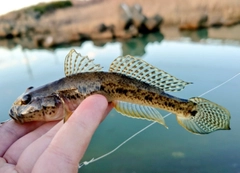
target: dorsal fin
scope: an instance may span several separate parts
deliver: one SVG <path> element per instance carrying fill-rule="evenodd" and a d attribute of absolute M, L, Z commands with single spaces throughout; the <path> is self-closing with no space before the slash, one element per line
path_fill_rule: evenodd
<path fill-rule="evenodd" d="M 99 64 L 95 64 L 93 63 L 93 59 L 90 59 L 86 56 L 81 56 L 81 54 L 76 52 L 75 49 L 71 49 L 69 53 L 67 55 L 65 59 L 64 68 L 65 76 L 69 76 L 73 74 L 76 74 L 82 72 L 90 72 L 101 71 L 102 69 Z"/>
<path fill-rule="evenodd" d="M 178 79 L 164 71 L 161 70 L 149 64 L 143 60 L 129 55 L 125 56 L 121 56 L 115 59 L 110 66 L 109 71 L 124 74 L 130 76 L 147 83 L 154 86 L 158 87 L 165 91 L 169 91 L 173 92 L 183 90 L 186 85 L 191 84 L 191 83 Z"/>

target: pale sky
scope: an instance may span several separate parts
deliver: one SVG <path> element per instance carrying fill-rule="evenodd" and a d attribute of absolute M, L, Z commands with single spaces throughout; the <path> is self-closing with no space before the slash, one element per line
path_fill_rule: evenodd
<path fill-rule="evenodd" d="M 38 4 L 40 2 L 46 2 L 51 0 L 1 0 L 0 3 L 1 3 L 0 8 L 0 15 L 4 14 L 11 11 L 23 8 L 23 7 L 30 6 L 36 4 Z"/>

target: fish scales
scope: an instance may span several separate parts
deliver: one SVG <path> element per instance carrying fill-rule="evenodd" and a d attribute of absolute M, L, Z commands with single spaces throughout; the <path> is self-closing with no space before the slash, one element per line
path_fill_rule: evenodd
<path fill-rule="evenodd" d="M 96 93 L 102 94 L 107 97 L 109 102 L 116 100 L 124 101 L 127 102 L 131 102 L 137 104 L 145 105 L 167 110 L 168 109 L 172 107 L 172 111 L 176 111 L 183 114 L 187 107 L 193 106 L 192 102 L 189 102 L 186 100 L 170 97 L 160 89 L 156 87 L 150 85 L 144 82 L 140 82 L 137 80 L 121 74 L 108 72 L 93 72 L 87 73 L 82 73 L 72 76 L 68 78 L 64 78 L 62 79 L 66 85 L 61 85 L 62 87 L 57 89 L 57 92 L 61 92 L 61 90 L 67 90 L 68 87 L 75 88 L 78 90 L 78 94 L 84 96 L 80 98 L 84 98 L 89 95 Z"/>
<path fill-rule="evenodd" d="M 230 114 L 227 109 L 217 104 L 203 98 L 195 97 L 188 99 L 177 98 L 165 92 L 170 91 L 174 92 L 181 90 L 190 83 L 181 80 L 155 67 L 140 59 L 128 55 L 124 57 L 119 57 L 114 60 L 110 66 L 109 72 L 103 72 L 101 67 L 87 57 L 82 56 L 74 50 L 71 50 L 65 59 L 65 77 L 37 88 L 29 87 L 22 95 L 17 98 L 12 107 L 9 114 L 16 122 L 23 123 L 33 121 L 51 121 L 63 119 L 66 121 L 81 102 L 86 97 L 93 94 L 101 94 L 105 96 L 109 102 L 113 102 L 114 108 L 120 113 L 129 117 L 144 119 L 157 122 L 165 126 L 165 122 L 163 116 L 155 109 L 160 109 L 168 111 L 175 114 L 179 124 L 187 130 L 196 134 L 206 134 L 218 130 L 229 130 L 230 118 Z"/>
<path fill-rule="evenodd" d="M 64 78 L 36 89 L 32 90 L 25 94 L 29 94 L 33 97 L 38 97 L 41 92 L 41 96 L 47 96 L 51 93 L 58 93 L 64 100 L 68 100 L 71 103 L 77 100 L 81 101 L 88 96 L 96 93 L 103 94 L 107 98 L 109 102 L 116 100 L 135 103 L 136 104 L 151 106 L 162 109 L 167 110 L 171 109 L 172 112 L 177 113 L 182 113 L 183 115 L 187 107 L 191 108 L 193 104 L 186 100 L 170 97 L 160 89 L 156 87 L 150 85 L 144 82 L 140 82 L 135 79 L 122 74 L 107 72 L 84 72 L 86 73 L 81 73 Z M 73 110 L 76 108 L 70 108 Z"/>

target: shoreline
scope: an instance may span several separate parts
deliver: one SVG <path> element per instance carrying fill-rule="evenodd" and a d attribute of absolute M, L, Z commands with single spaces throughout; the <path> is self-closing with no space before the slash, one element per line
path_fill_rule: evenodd
<path fill-rule="evenodd" d="M 238 32 L 238 24 L 240 21 L 240 2 L 233 0 L 225 0 L 221 1 L 213 0 L 197 0 L 193 2 L 190 0 L 185 0 L 183 5 L 182 0 L 169 0 L 167 5 L 164 0 L 152 0 L 151 2 L 142 0 L 128 0 L 124 1 L 116 0 L 115 1 L 105 0 L 88 1 L 81 3 L 83 1 L 76 1 L 72 0 L 72 6 L 69 5 L 65 8 L 50 9 L 46 12 L 44 11 L 36 12 L 30 10 L 26 12 L 26 8 L 0 16 L 0 45 L 9 45 L 5 42 L 11 42 L 22 45 L 24 47 L 41 48 L 51 48 L 59 45 L 77 42 L 83 42 L 87 40 L 99 41 L 116 39 L 125 40 L 143 35 L 149 33 L 160 32 L 165 38 L 180 37 L 191 34 L 200 29 L 207 28 L 207 33 L 208 37 L 212 38 L 240 40 Z M 48 9 L 45 4 L 44 9 L 39 3 L 38 9 L 42 10 Z M 125 5 L 123 9 L 122 5 Z"/>

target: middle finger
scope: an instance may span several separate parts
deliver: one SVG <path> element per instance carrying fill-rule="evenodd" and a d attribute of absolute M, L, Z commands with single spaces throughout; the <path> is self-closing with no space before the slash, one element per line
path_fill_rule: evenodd
<path fill-rule="evenodd" d="M 63 125 L 63 121 L 61 121 L 57 124 L 46 133 L 34 141 L 24 150 L 19 159 L 17 163 L 16 168 L 17 170 L 21 170 L 21 172 L 31 172 L 33 167 L 34 167 L 35 163 L 38 159 L 40 156 L 48 146 L 57 132 L 61 127 Z"/>

